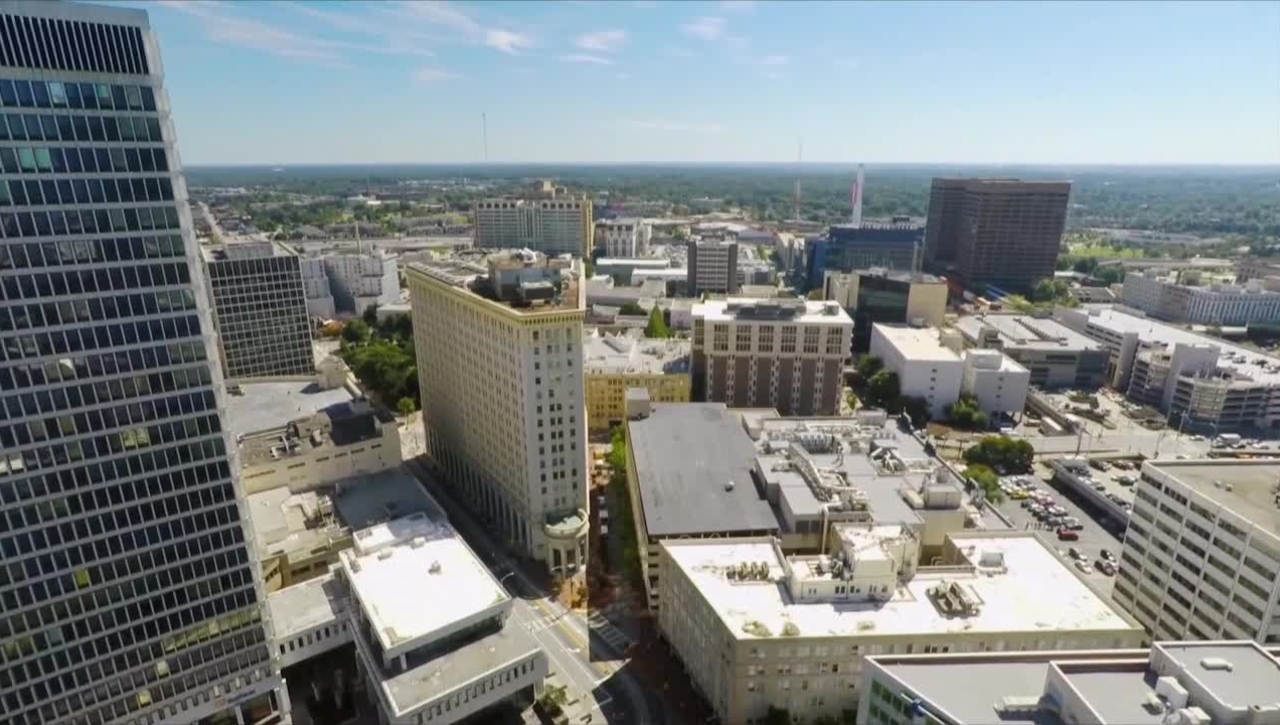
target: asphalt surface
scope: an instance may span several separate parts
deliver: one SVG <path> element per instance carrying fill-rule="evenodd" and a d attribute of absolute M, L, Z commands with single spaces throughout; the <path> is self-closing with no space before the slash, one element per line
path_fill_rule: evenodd
<path fill-rule="evenodd" d="M 1089 503 L 1079 499 L 1067 487 L 1043 482 L 1050 470 L 1046 467 L 1037 464 L 1034 476 L 1038 487 L 1052 495 L 1056 503 L 1067 511 L 1067 515 L 1077 517 L 1085 528 L 1076 532 L 1080 539 L 1074 542 L 1058 541 L 1056 532 L 1043 527 L 1028 510 L 1022 507 L 1022 501 L 1008 499 L 997 504 L 997 508 L 1013 525 L 1014 529 L 1043 530 L 1047 539 L 1066 557 L 1068 550 L 1073 547 L 1086 554 L 1088 563 L 1095 565 L 1103 549 L 1107 549 L 1118 559 L 1122 545 L 1123 535 L 1123 524 L 1113 524 Z M 1086 577 L 1095 588 L 1109 597 L 1114 584 L 1114 578 L 1101 573 L 1095 567 L 1094 572 Z"/>

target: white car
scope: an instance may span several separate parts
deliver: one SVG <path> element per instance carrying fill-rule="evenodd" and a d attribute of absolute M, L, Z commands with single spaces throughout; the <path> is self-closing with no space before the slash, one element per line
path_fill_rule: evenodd
<path fill-rule="evenodd" d="M 1093 574 L 1093 569 L 1090 563 L 1083 559 L 1078 559 L 1076 562 L 1076 566 L 1082 573 L 1087 574 Z"/>

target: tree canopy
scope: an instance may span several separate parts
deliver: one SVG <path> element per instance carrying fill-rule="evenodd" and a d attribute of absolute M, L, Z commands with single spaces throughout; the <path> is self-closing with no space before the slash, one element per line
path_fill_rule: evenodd
<path fill-rule="evenodd" d="M 1003 469 L 1007 471 L 1020 473 L 1030 470 L 1034 457 L 1034 449 L 1031 443 L 1024 439 L 1000 435 L 989 435 L 983 437 L 978 443 L 965 451 L 962 458 L 970 465 L 984 465 L 994 469 Z"/>
<path fill-rule="evenodd" d="M 964 395 L 955 403 L 948 406 L 946 410 L 948 421 L 954 427 L 973 430 L 985 429 L 989 423 L 987 414 L 981 410 L 976 399 L 972 396 Z"/>
<path fill-rule="evenodd" d="M 413 344 L 411 318 L 407 315 L 394 315 L 385 319 L 372 329 L 361 319 L 348 321 L 343 331 L 343 344 L 340 354 L 364 387 L 376 396 L 384 405 L 396 407 L 398 412 L 405 414 L 416 411 L 419 398 L 418 378 L 416 372 L 416 354 Z"/>
<path fill-rule="evenodd" d="M 964 472 L 965 476 L 984 492 L 985 497 L 992 502 L 1000 502 L 1003 498 L 1003 492 L 999 485 L 999 477 L 990 467 L 980 464 L 967 466 Z"/>
<path fill-rule="evenodd" d="M 656 306 L 651 309 L 648 322 L 645 329 L 645 333 L 646 337 L 657 338 L 668 338 L 672 336 L 671 331 L 667 324 L 663 310 Z"/>

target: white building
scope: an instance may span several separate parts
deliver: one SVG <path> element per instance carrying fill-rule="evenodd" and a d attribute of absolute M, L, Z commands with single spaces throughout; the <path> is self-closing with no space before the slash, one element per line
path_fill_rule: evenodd
<path fill-rule="evenodd" d="M 475 246 L 479 248 L 502 249 L 526 248 L 553 256 L 567 254 L 585 258 L 590 256 L 594 232 L 592 203 L 588 198 L 557 195 L 548 199 L 489 199 L 478 201 L 474 207 L 475 227 Z"/>
<path fill-rule="evenodd" d="M 582 335 L 585 304 L 580 261 L 553 259 L 527 250 L 490 253 L 483 264 L 454 260 L 408 265 L 413 325 L 428 456 L 469 504 L 492 522 L 496 530 L 524 554 L 545 562 L 552 571 L 572 571 L 582 564 L 586 551 L 587 457 Z"/>
<path fill-rule="evenodd" d="M 328 273 L 325 268 L 324 259 L 317 257 L 302 257 L 300 261 L 300 265 L 305 299 L 309 317 L 327 320 L 333 319 L 337 313 Z"/>
<path fill-rule="evenodd" d="M 1133 619 L 1100 596 L 1040 537 L 1028 532 L 950 533 L 940 556 L 927 566 L 916 564 L 917 540 L 903 527 L 837 523 L 832 528 L 832 547 L 824 555 L 784 556 L 778 541 L 769 537 L 661 541 L 658 621 L 663 637 L 685 665 L 693 684 L 708 700 L 720 723 L 764 724 L 770 708 L 784 709 L 790 718 L 809 720 L 857 708 L 862 692 L 864 657 L 883 654 L 1137 647 L 1146 635 Z"/>
<path fill-rule="evenodd" d="M 392 304 L 400 301 L 400 288 L 397 258 L 379 250 L 367 253 L 342 253 L 323 256 L 323 261 L 337 309 L 361 316 L 367 308 L 374 305 Z"/>
<path fill-rule="evenodd" d="M 602 220 L 597 223 L 597 232 L 603 232 L 603 240 L 598 238 L 594 241 L 598 247 L 603 247 L 608 258 L 642 258 L 647 256 L 653 228 L 643 219 L 631 219 L 616 219 Z"/>
<path fill-rule="evenodd" d="M 975 349 L 966 351 L 962 354 L 963 368 L 961 393 L 974 397 L 983 412 L 1011 414 L 1020 413 L 1024 408 L 1030 385 L 1030 371 L 1012 359 L 995 350 Z"/>
<path fill-rule="evenodd" d="M 882 323 L 874 323 L 871 335 L 870 354 L 881 359 L 885 369 L 897 374 L 902 396 L 925 399 L 932 418 L 943 418 L 947 407 L 958 400 L 961 391 L 964 366 L 957 354 L 940 343 L 936 328 L 920 328 Z"/>
<path fill-rule="evenodd" d="M 1142 311 L 1158 319 L 1182 323 L 1227 326 L 1242 326 L 1247 324 L 1280 322 L 1280 293 L 1266 289 L 1263 279 L 1251 279 L 1242 285 L 1228 284 L 1211 284 L 1203 287 L 1183 284 L 1176 278 L 1162 277 L 1153 272 L 1129 272 L 1124 278 L 1122 298 L 1125 305 Z"/>
<path fill-rule="evenodd" d="M 1280 497 L 1275 461 L 1153 461 L 1143 466 L 1121 555 L 1121 562 L 1113 597 L 1159 639 L 1249 639 L 1266 644 L 1280 644 Z"/>

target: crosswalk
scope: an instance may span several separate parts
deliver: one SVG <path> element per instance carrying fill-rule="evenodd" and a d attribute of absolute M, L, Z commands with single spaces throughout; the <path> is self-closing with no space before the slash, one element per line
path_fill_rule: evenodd
<path fill-rule="evenodd" d="M 606 619 L 599 611 L 592 611 L 587 618 L 589 629 L 599 636 L 620 654 L 625 653 L 631 642 L 630 638 Z"/>

